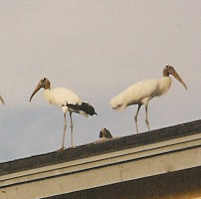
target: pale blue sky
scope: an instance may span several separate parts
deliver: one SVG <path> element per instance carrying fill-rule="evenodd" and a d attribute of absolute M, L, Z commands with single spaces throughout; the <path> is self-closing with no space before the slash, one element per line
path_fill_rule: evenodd
<path fill-rule="evenodd" d="M 96 140 L 100 129 L 104 127 L 109 128 L 114 136 L 120 136 L 129 135 L 135 132 L 133 117 L 137 107 L 133 106 L 122 112 L 115 112 L 109 105 L 110 98 L 137 81 L 149 78 L 159 78 L 166 63 L 173 65 L 189 87 L 188 92 L 175 80 L 169 92 L 164 96 L 153 100 L 150 104 L 150 121 L 152 130 L 201 118 L 200 104 L 201 70 L 201 2 L 185 0 L 165 1 L 157 0 L 153 1 L 137 0 L 67 0 L 54 1 L 50 0 L 6 0 L 0 0 L 0 23 L 1 27 L 0 40 L 1 67 L 0 92 L 5 99 L 7 106 L 1 106 L 0 121 L 0 130 L 1 134 L 0 145 L 0 162 L 28 156 L 53 151 L 60 147 L 63 128 L 63 114 L 61 110 L 46 103 L 40 91 L 31 104 L 27 101 L 38 81 L 44 76 L 48 77 L 52 82 L 53 86 L 61 86 L 72 89 L 84 100 L 94 105 L 99 115 L 88 119 L 74 114 L 75 134 L 76 145 L 89 143 Z M 144 109 L 142 109 L 139 116 L 139 127 L 141 132 L 146 131 Z M 69 135 L 66 140 L 69 147 Z"/>

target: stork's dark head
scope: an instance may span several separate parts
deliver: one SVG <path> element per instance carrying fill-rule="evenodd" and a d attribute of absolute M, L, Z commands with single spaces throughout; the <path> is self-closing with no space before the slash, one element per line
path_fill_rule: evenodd
<path fill-rule="evenodd" d="M 170 70 L 173 70 L 173 66 L 168 65 L 167 64 L 163 70 L 163 76 L 169 76 L 170 74 Z"/>
<path fill-rule="evenodd" d="M 180 76 L 176 71 L 173 66 L 169 65 L 166 65 L 164 69 L 163 70 L 163 76 L 169 77 L 167 76 L 171 75 L 175 77 L 175 79 L 176 79 L 183 85 L 186 90 L 187 88 L 187 86 L 186 85 Z"/>
<path fill-rule="evenodd" d="M 31 102 L 31 101 L 33 97 L 41 88 L 48 89 L 50 88 L 50 81 L 46 78 L 42 78 L 37 85 L 32 94 L 29 101 Z"/>

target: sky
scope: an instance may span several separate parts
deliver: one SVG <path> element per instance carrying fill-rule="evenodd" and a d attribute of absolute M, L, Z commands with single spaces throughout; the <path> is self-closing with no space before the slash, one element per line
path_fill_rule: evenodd
<path fill-rule="evenodd" d="M 42 89 L 33 99 L 31 104 L 28 99 L 36 85 L 41 78 L 46 77 L 50 80 L 53 87 L 65 87 L 71 89 L 80 96 L 82 100 L 88 102 L 94 106 L 98 115 L 88 118 L 75 114 L 73 115 L 74 127 L 74 136 L 76 146 L 96 141 L 100 130 L 105 127 L 109 129 L 115 138 L 136 133 L 135 126 L 133 118 L 138 106 L 131 106 L 122 112 L 117 112 L 112 109 L 109 103 L 110 99 L 129 86 L 144 79 L 161 78 L 163 67 L 167 64 L 173 65 L 188 86 L 187 92 L 179 82 L 174 79 L 172 86 L 166 95 L 153 99 L 150 103 L 149 110 L 150 124 L 152 130 L 200 119 L 201 115 L 200 97 L 201 99 L 201 2 L 185 0 L 165 1 L 157 0 L 153 1 L 141 0 L 62 0 L 58 1 L 50 0 L 0 0 L 0 45 L 1 63 L 0 93 L 6 102 L 6 106 L 0 105 L 0 162 L 8 161 L 25 157 L 51 152 L 60 148 L 63 130 L 63 113 L 60 108 L 48 104 L 44 99 Z M 144 120 L 145 114 L 143 107 L 139 114 L 139 129 L 140 133 L 147 131 Z M 66 140 L 66 147 L 70 147 L 70 136 L 68 128 Z"/>

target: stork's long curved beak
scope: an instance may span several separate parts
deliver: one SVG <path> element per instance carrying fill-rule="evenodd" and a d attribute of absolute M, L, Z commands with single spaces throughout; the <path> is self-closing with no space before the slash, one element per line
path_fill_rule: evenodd
<path fill-rule="evenodd" d="M 29 100 L 31 102 L 32 99 L 35 94 L 40 90 L 41 86 L 41 84 L 39 83 L 34 90 Z"/>
<path fill-rule="evenodd" d="M 0 100 L 2 104 L 5 104 L 5 102 L 1 96 L 0 95 Z"/>
<path fill-rule="evenodd" d="M 173 72 L 175 73 L 171 74 L 183 85 L 186 90 L 187 90 L 187 87 L 185 83 L 176 71 Z"/>

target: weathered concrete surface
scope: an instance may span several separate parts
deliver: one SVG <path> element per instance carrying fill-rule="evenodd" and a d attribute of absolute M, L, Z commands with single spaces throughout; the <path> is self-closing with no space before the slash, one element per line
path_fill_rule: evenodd
<path fill-rule="evenodd" d="M 102 198 L 109 199 L 168 199 L 201 199 L 201 177 L 200 179 L 201 171 L 201 167 L 193 168 L 175 172 L 170 172 L 165 174 L 154 176 L 149 177 L 136 180 L 124 182 L 92 189 L 85 190 L 83 191 L 65 194 L 59 196 L 49 197 L 45 199 L 104 199 Z"/>
<path fill-rule="evenodd" d="M 162 141 L 166 141 L 170 139 L 188 136 L 201 133 L 201 120 L 196 120 L 198 121 L 194 121 L 173 126 L 144 133 L 140 133 L 136 135 L 132 135 L 113 139 L 104 143 L 93 143 L 73 148 L 68 149 L 60 153 L 56 152 L 53 152 L 32 157 L 20 159 L 4 163 L 0 163 L 0 175 L 4 175 L 15 172 L 27 170 L 60 163 L 75 160 L 84 158 L 96 155 L 109 153 L 112 152 L 141 146 L 149 144 L 157 143 Z"/>
<path fill-rule="evenodd" d="M 175 187 L 180 188 L 182 180 L 186 180 L 182 183 L 185 189 L 185 186 L 194 188 L 182 190 L 185 192 L 188 190 L 188 194 L 193 194 L 197 197 L 200 193 L 201 165 L 201 121 L 192 122 L 135 136 L 130 136 L 109 141 L 104 143 L 92 144 L 81 146 L 75 149 L 68 150 L 62 153 L 52 153 L 1 164 L 0 189 L 0 199 L 28 199 L 45 198 L 63 194 L 71 195 L 78 194 L 84 193 L 90 194 L 97 190 L 106 189 L 115 186 L 120 187 L 126 195 L 122 196 L 118 194 L 119 198 L 130 199 L 135 195 L 138 198 L 146 198 L 146 191 L 156 193 L 155 198 L 159 198 L 160 194 L 164 193 L 163 198 L 178 198 L 182 193 L 179 192 L 180 195 L 175 195 L 176 191 L 168 195 L 163 191 L 173 190 L 173 185 L 176 181 Z M 125 187 L 130 187 L 132 192 L 132 197 L 129 197 L 129 189 Z M 180 177 L 183 171 L 187 177 Z M 111 190 L 105 193 L 112 194 Z M 192 181 L 185 181 L 190 178 Z M 154 179 L 160 179 L 158 182 Z M 112 198 L 106 196 L 103 198 Z M 187 172 L 191 170 L 191 174 Z M 170 176 L 178 176 L 174 178 Z M 153 183 L 151 183 L 151 179 L 153 179 Z M 145 195 L 139 195 L 144 193 Z"/>

